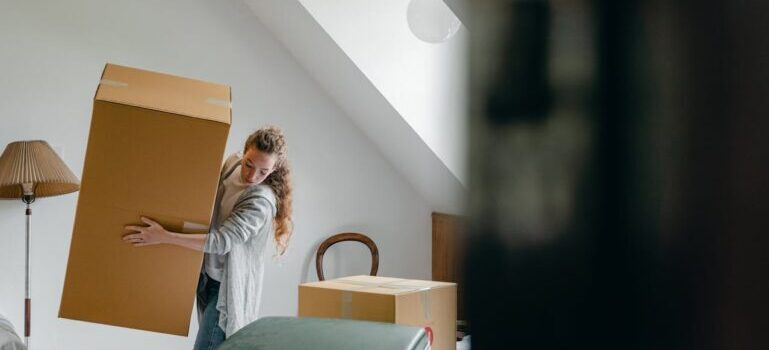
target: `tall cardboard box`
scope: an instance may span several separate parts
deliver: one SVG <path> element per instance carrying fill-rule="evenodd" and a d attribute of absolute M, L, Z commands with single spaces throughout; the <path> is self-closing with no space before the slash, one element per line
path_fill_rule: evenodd
<path fill-rule="evenodd" d="M 456 284 L 452 283 L 369 276 L 362 275 L 324 281 L 306 283 L 299 285 L 299 305 L 298 316 L 305 317 L 336 318 L 375 321 L 425 327 L 429 327 L 433 334 L 432 350 L 447 350 L 456 348 Z"/>
<path fill-rule="evenodd" d="M 90 130 L 59 316 L 65 318 L 187 336 L 202 259 L 202 252 L 169 245 L 134 247 L 122 241 L 125 224 L 140 224 L 140 216 L 146 216 L 156 220 L 170 230 L 178 232 L 207 232 L 211 217 L 231 119 L 230 90 L 228 86 L 109 64 L 105 68 L 95 96 Z"/>

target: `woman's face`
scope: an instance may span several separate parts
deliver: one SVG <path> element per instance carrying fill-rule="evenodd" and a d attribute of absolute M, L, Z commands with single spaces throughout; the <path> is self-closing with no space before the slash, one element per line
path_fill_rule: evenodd
<path fill-rule="evenodd" d="M 268 154 L 260 151 L 253 147 L 250 147 L 244 155 L 241 161 L 241 177 L 242 181 L 251 184 L 258 184 L 262 182 L 273 172 L 276 160 L 274 155 Z"/>

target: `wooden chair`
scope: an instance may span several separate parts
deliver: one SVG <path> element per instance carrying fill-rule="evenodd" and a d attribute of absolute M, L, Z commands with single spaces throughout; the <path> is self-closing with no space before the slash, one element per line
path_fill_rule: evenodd
<path fill-rule="evenodd" d="M 371 252 L 372 257 L 372 261 L 370 273 L 371 276 L 376 276 L 378 270 L 379 260 L 378 250 L 376 244 L 368 236 L 358 233 L 347 232 L 349 233 L 339 233 L 328 238 L 320 244 L 316 254 L 316 268 L 319 281 L 325 280 L 323 269 L 323 258 L 326 251 L 329 247 L 337 243 L 345 241 L 356 241 L 365 244 Z"/>

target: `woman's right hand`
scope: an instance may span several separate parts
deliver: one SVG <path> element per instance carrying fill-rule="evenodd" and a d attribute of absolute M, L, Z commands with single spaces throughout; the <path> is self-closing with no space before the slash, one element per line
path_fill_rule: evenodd
<path fill-rule="evenodd" d="M 158 223 L 146 217 L 141 217 L 141 219 L 147 226 L 128 225 L 123 228 L 131 232 L 123 236 L 123 240 L 131 244 L 135 247 L 147 246 L 165 243 L 169 243 L 171 237 L 171 233 L 165 229 Z"/>

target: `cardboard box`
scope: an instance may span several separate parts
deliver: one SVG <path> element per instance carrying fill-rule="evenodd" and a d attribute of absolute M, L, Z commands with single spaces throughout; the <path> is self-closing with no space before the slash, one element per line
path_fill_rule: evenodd
<path fill-rule="evenodd" d="M 432 350 L 456 349 L 456 284 L 452 283 L 369 276 L 353 276 L 331 280 L 306 283 L 299 285 L 299 317 L 336 318 L 375 321 L 417 326 L 431 328 L 433 335 Z"/>
<path fill-rule="evenodd" d="M 140 224 L 140 216 L 152 217 L 170 230 L 178 232 L 207 232 L 211 217 L 231 119 L 230 90 L 227 86 L 109 64 L 105 68 L 94 101 L 92 118 L 59 316 L 66 318 L 158 332 L 187 336 L 203 253 L 171 245 L 133 247 L 122 240 L 125 224 Z"/>

